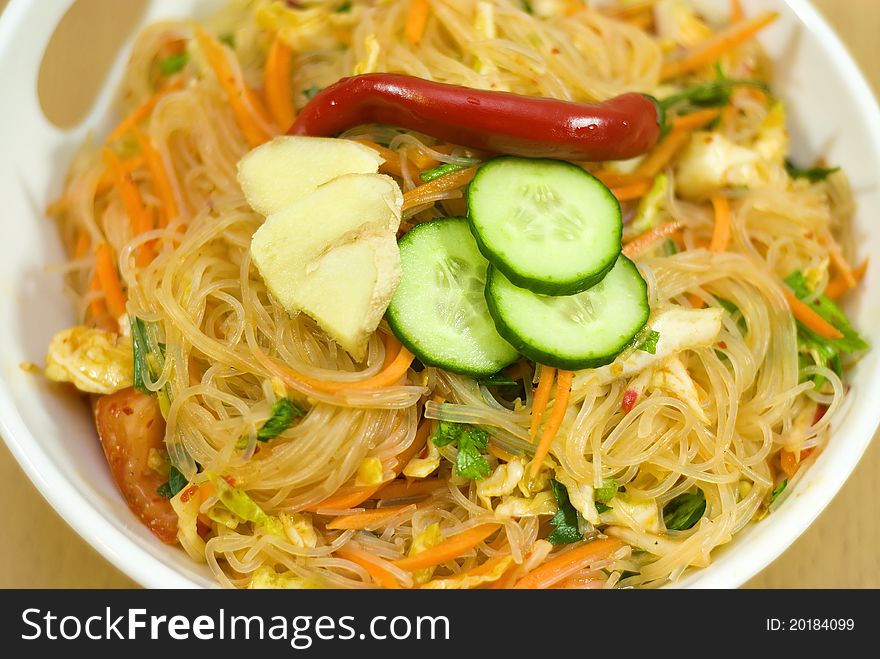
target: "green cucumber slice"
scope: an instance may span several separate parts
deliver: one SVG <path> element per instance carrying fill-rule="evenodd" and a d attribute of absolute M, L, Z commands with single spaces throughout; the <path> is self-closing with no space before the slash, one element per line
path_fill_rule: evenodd
<path fill-rule="evenodd" d="M 620 256 L 615 266 L 599 284 L 576 295 L 555 297 L 540 295 L 516 286 L 499 270 L 490 266 L 486 290 L 488 307 L 499 333 L 522 354 L 536 362 L 569 370 L 600 367 L 613 361 L 645 326 L 650 313 L 647 286 L 635 265 L 626 256 Z"/>
<path fill-rule="evenodd" d="M 385 315 L 394 334 L 422 363 L 458 373 L 477 376 L 491 375 L 514 362 L 518 357 L 517 351 L 498 334 L 488 310 L 484 294 L 488 264 L 477 248 L 466 219 L 451 218 L 432 221 L 416 226 L 399 241 L 403 276 Z"/>
<path fill-rule="evenodd" d="M 621 250 L 622 224 L 620 205 L 613 193 L 597 179 L 575 164 L 554 160 L 499 157 L 482 166 L 468 188 L 468 215 L 473 233 L 484 256 L 515 285 L 544 295 L 571 295 L 585 290 L 598 283 L 614 267 Z"/>

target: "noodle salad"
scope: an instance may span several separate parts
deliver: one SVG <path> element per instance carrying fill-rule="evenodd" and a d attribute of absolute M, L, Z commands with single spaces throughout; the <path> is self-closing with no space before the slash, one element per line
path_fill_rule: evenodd
<path fill-rule="evenodd" d="M 79 317 L 49 345 L 45 375 L 88 395 L 110 472 L 132 512 L 163 542 L 177 544 L 228 588 L 596 588 L 661 586 L 711 562 L 714 550 L 775 510 L 825 446 L 845 404 L 847 369 L 868 347 L 838 305 L 868 267 L 854 262 L 852 192 L 840 168 L 790 162 L 785 103 L 773 93 L 772 65 L 754 39 L 776 14 L 745 15 L 735 0 L 726 19 L 700 14 L 689 0 L 639 0 L 586 3 L 579 0 L 236 0 L 202 22 L 164 20 L 138 35 L 121 84 L 122 120 L 107 135 L 85 144 L 70 168 L 62 196 L 48 209 L 70 254 L 65 281 Z"/>

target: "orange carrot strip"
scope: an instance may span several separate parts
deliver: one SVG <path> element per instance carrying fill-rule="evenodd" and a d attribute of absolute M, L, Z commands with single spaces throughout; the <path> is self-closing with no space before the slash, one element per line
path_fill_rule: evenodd
<path fill-rule="evenodd" d="M 839 298 L 851 289 L 847 282 L 841 275 L 831 280 L 825 290 L 825 295 L 833 299 Z M 865 259 L 859 266 L 852 271 L 852 273 L 857 285 L 863 278 L 866 272 L 868 264 L 868 259 Z"/>
<path fill-rule="evenodd" d="M 95 319 L 99 318 L 104 315 L 107 311 L 105 302 L 105 298 L 99 297 L 94 297 L 90 303 L 90 310 L 92 318 Z M 91 278 L 89 286 L 89 292 L 93 294 L 102 292 L 100 280 L 96 271 Z"/>
<path fill-rule="evenodd" d="M 740 0 L 730 0 L 729 19 L 731 23 L 737 23 L 743 20 L 745 16 Z"/>
<path fill-rule="evenodd" d="M 721 56 L 753 38 L 759 31 L 777 19 L 780 14 L 770 11 L 763 13 L 752 19 L 740 21 L 729 26 L 711 37 L 676 59 L 666 62 L 661 69 L 661 79 L 665 80 L 677 77 L 710 64 Z"/>
<path fill-rule="evenodd" d="M 659 145 L 653 149 L 636 170 L 633 176 L 637 178 L 653 180 L 686 145 L 691 135 L 690 131 L 682 129 L 673 129 Z"/>
<path fill-rule="evenodd" d="M 851 288 L 855 287 L 857 283 L 852 268 L 846 260 L 838 243 L 831 237 L 828 241 L 823 241 L 826 245 L 831 261 L 847 285 Z"/>
<path fill-rule="evenodd" d="M 412 571 L 436 566 L 454 560 L 475 547 L 495 532 L 499 527 L 501 523 L 490 522 L 473 527 L 450 537 L 434 547 L 428 549 L 413 556 L 407 557 L 393 561 L 395 565 L 405 570 Z"/>
<path fill-rule="evenodd" d="M 560 429 L 566 413 L 573 379 L 573 371 L 559 370 L 557 376 L 556 396 L 552 407 L 550 416 L 543 432 L 530 468 L 530 472 L 532 479 L 539 473 L 544 459 L 548 453 L 553 441 Z"/>
<path fill-rule="evenodd" d="M 703 299 L 696 294 L 692 293 L 686 296 L 691 306 L 696 309 L 701 309 L 705 307 L 705 303 Z"/>
<path fill-rule="evenodd" d="M 556 369 L 552 367 L 541 365 L 541 371 L 539 383 L 535 391 L 532 404 L 530 430 L 530 437 L 533 442 L 540 425 L 548 403 L 553 382 L 555 377 Z"/>
<path fill-rule="evenodd" d="M 155 257 L 154 241 L 150 241 L 139 246 L 136 251 L 135 258 L 135 262 L 138 267 L 144 267 L 150 264 Z M 154 213 L 152 207 L 148 207 L 142 215 L 140 224 L 136 226 L 134 231 L 136 236 L 154 228 Z"/>
<path fill-rule="evenodd" d="M 399 589 L 400 587 L 395 576 L 380 564 L 381 559 L 374 558 L 368 554 L 352 547 L 348 544 L 334 551 L 336 556 L 350 561 L 359 565 L 365 569 L 377 585 L 387 589 Z"/>
<path fill-rule="evenodd" d="M 384 335 L 383 341 L 385 345 L 385 356 L 383 362 L 382 370 L 387 369 L 392 364 L 399 354 L 402 344 L 392 335 Z"/>
<path fill-rule="evenodd" d="M 439 478 L 427 478 L 429 479 L 409 480 L 396 479 L 383 486 L 372 498 L 381 500 L 389 500 L 428 495 L 446 486 L 446 480 Z"/>
<path fill-rule="evenodd" d="M 113 150 L 105 148 L 103 152 L 103 157 L 112 178 L 114 187 L 122 200 L 123 206 L 135 232 L 144 224 L 143 216 L 146 212 L 146 208 L 138 188 L 134 182 L 130 172 L 124 170 L 119 159 Z"/>
<path fill-rule="evenodd" d="M 611 188 L 611 191 L 620 202 L 636 200 L 641 198 L 651 189 L 651 183 L 647 181 L 639 181 L 625 186 Z"/>
<path fill-rule="evenodd" d="M 327 524 L 326 528 L 336 530 L 361 530 L 369 528 L 377 528 L 383 525 L 383 523 L 395 516 L 410 505 L 390 506 L 337 517 Z"/>
<path fill-rule="evenodd" d="M 353 486 L 346 488 L 342 488 L 334 495 L 306 509 L 311 512 L 321 509 L 334 510 L 343 510 L 356 507 L 371 498 L 386 486 L 394 482 L 392 481 L 371 486 Z M 421 451 L 427 441 L 431 426 L 427 420 L 418 428 L 412 444 L 396 457 L 396 462 L 393 468 L 395 475 L 399 475 L 409 460 Z"/>
<path fill-rule="evenodd" d="M 623 254 L 629 258 L 634 258 L 660 240 L 667 237 L 683 228 L 683 225 L 677 221 L 665 224 L 648 231 L 635 238 L 624 246 L 623 250 Z"/>
<path fill-rule="evenodd" d="M 105 293 L 107 308 L 116 319 L 126 313 L 126 299 L 117 272 L 115 257 L 109 244 L 101 242 L 96 249 L 96 273 L 102 289 Z"/>
<path fill-rule="evenodd" d="M 179 213 L 177 202 L 171 182 L 171 177 L 159 152 L 153 145 L 149 137 L 141 131 L 136 129 L 135 134 L 147 167 L 151 175 L 154 189 L 160 200 L 165 216 L 166 223 L 178 217 Z"/>
<path fill-rule="evenodd" d="M 183 88 L 183 80 L 176 80 L 157 92 L 151 97 L 120 122 L 107 138 L 107 143 L 112 142 L 123 136 L 130 130 L 150 115 L 157 104 L 164 97 L 173 92 L 178 91 Z"/>
<path fill-rule="evenodd" d="M 246 87 L 242 79 L 240 71 L 236 71 L 230 61 L 229 49 L 220 43 L 204 29 L 196 26 L 195 33 L 198 43 L 226 96 L 238 124 L 251 147 L 256 147 L 266 142 L 272 137 L 264 125 L 269 119 L 267 111 L 260 100 L 253 91 Z"/>
<path fill-rule="evenodd" d="M 813 451 L 812 447 L 798 452 L 790 451 L 783 449 L 780 453 L 780 466 L 783 472 L 790 478 L 794 476 L 803 460 L 807 458 Z"/>
<path fill-rule="evenodd" d="M 78 260 L 84 258 L 88 252 L 91 241 L 89 233 L 81 228 L 77 234 L 77 238 L 74 250 L 74 259 Z"/>
<path fill-rule="evenodd" d="M 796 319 L 809 329 L 827 339 L 838 339 L 843 338 L 843 334 L 809 306 L 799 299 L 786 288 L 783 291 L 790 308 Z"/>
<path fill-rule="evenodd" d="M 403 194 L 404 199 L 403 208 L 404 211 L 417 207 L 425 203 L 425 199 L 430 196 L 438 193 L 453 190 L 469 183 L 475 176 L 479 166 L 476 165 L 460 170 L 441 177 L 423 185 L 417 187 Z"/>
<path fill-rule="evenodd" d="M 519 580 L 514 587 L 518 589 L 532 589 L 547 588 L 588 566 L 606 558 L 625 545 L 620 540 L 613 538 L 606 538 L 585 543 L 544 563 Z"/>
<path fill-rule="evenodd" d="M 403 176 L 402 162 L 403 158 L 401 154 L 388 148 L 367 140 L 356 140 L 360 143 L 376 151 L 384 160 L 380 168 L 380 172 L 399 177 Z M 415 174 L 415 167 L 409 170 Z"/>
<path fill-rule="evenodd" d="M 264 87 L 267 107 L 278 128 L 285 133 L 295 120 L 295 110 L 292 98 L 291 85 L 291 67 L 293 52 L 280 36 L 276 36 L 269 50 L 264 71 Z"/>
<path fill-rule="evenodd" d="M 713 196 L 711 200 L 714 209 L 715 219 L 713 234 L 709 249 L 713 252 L 725 252 L 729 243 L 731 231 L 731 211 L 729 201 L 727 197 L 719 194 Z"/>
<path fill-rule="evenodd" d="M 412 0 L 409 9 L 406 19 L 404 30 L 405 34 L 410 42 L 414 45 L 418 45 L 424 35 L 425 28 L 430 11 L 430 6 L 427 0 Z"/>
<path fill-rule="evenodd" d="M 679 116 L 672 120 L 672 124 L 673 128 L 681 130 L 697 130 L 707 125 L 719 117 L 720 111 L 716 109 L 706 109 Z"/>

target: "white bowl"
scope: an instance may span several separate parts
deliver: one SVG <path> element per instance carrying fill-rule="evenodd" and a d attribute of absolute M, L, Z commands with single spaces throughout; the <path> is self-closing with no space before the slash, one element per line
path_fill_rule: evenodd
<path fill-rule="evenodd" d="M 2 223 L 5 237 L 0 248 L 0 432 L 26 473 L 59 514 L 105 557 L 137 582 L 147 587 L 198 587 L 215 585 L 207 570 L 191 562 L 181 550 L 162 545 L 129 511 L 112 482 L 86 405 L 18 368 L 22 361 L 42 362 L 50 336 L 71 323 L 72 310 L 61 289 L 61 276 L 45 272 L 46 263 L 64 260 L 53 224 L 44 218 L 43 209 L 59 193 L 71 155 L 92 129 L 106 129 L 112 116 L 111 102 L 128 53 L 120 53 L 93 111 L 79 126 L 65 133 L 44 119 L 37 96 L 37 77 L 45 46 L 73 0 L 13 0 L 0 19 L 0 76 L 4 99 L 0 106 L 0 198 L 3 204 Z M 748 13 L 770 8 L 780 11 L 781 19 L 760 36 L 764 45 L 777 62 L 776 91 L 788 102 L 795 158 L 807 163 L 819 154 L 844 167 L 852 179 L 859 206 L 856 232 L 863 256 L 880 253 L 880 231 L 870 231 L 880 213 L 880 193 L 875 182 L 880 166 L 880 111 L 864 79 L 838 38 L 807 0 L 743 0 Z M 880 293 L 880 269 L 873 267 L 849 309 L 855 323 L 876 347 L 852 371 L 848 414 L 834 431 L 830 444 L 778 511 L 759 523 L 752 524 L 715 555 L 713 565 L 688 575 L 676 585 L 694 587 L 738 587 L 774 560 L 809 526 L 842 486 L 870 442 L 880 419 L 880 306 L 868 302 Z M 161 18 L 187 16 L 198 8 L 222 3 L 203 0 L 152 0 L 142 18 L 143 25 Z M 702 0 L 707 11 L 724 11 L 728 0 Z"/>

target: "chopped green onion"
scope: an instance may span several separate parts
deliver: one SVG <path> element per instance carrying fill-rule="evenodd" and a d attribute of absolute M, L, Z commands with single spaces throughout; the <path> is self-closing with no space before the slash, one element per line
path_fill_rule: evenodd
<path fill-rule="evenodd" d="M 419 175 L 424 182 L 429 182 L 460 170 L 465 169 L 473 165 L 476 161 L 465 163 L 446 163 L 432 169 L 426 170 Z"/>
<path fill-rule="evenodd" d="M 185 51 L 171 56 L 160 61 L 159 66 L 161 73 L 166 76 L 169 76 L 179 72 L 186 66 L 190 55 Z"/>

